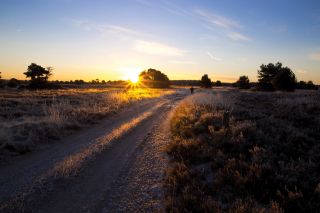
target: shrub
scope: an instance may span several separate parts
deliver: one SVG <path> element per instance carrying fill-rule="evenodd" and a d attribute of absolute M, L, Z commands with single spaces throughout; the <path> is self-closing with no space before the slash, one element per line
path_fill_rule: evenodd
<path fill-rule="evenodd" d="M 289 68 L 285 67 L 286 68 L 282 68 L 277 75 L 273 78 L 272 83 L 275 89 L 280 90 L 290 91 L 294 91 L 296 84 L 296 78 L 294 73 Z"/>
<path fill-rule="evenodd" d="M 167 195 L 167 200 L 172 201 L 168 207 L 168 211 L 181 212 L 310 212 L 317 212 L 320 207 L 320 175 L 318 163 L 320 159 L 320 147 L 317 143 L 320 139 L 319 100 L 319 93 L 299 93 L 295 94 L 279 93 L 274 94 L 266 93 L 250 93 L 238 92 L 233 96 L 225 92 L 220 92 L 220 97 L 213 99 L 218 95 L 203 94 L 199 93 L 187 99 L 178 106 L 171 121 L 171 127 L 173 139 L 167 149 L 168 154 L 172 157 L 172 163 L 169 167 L 166 179 L 166 183 L 170 190 Z M 222 103 L 229 97 L 233 97 L 233 102 L 229 102 L 232 110 L 229 127 L 222 125 L 224 112 L 231 109 Z M 179 168 L 175 167 L 176 164 L 184 166 Z"/>
<path fill-rule="evenodd" d="M 304 82 L 306 81 L 299 81 L 297 84 L 297 89 L 303 89 L 312 90 L 316 90 L 319 88 L 315 85 L 314 85 L 312 81 Z"/>
<path fill-rule="evenodd" d="M 222 87 L 222 82 L 219 80 L 217 80 L 214 84 L 214 86 L 220 87 L 221 85 Z"/>
<path fill-rule="evenodd" d="M 248 76 L 240 76 L 238 81 L 236 82 L 236 86 L 241 89 L 250 89 L 250 82 Z"/>
<path fill-rule="evenodd" d="M 206 88 L 210 88 L 212 87 L 212 83 L 210 78 L 209 78 L 207 74 L 203 75 L 200 81 L 200 83 L 201 87 Z"/>
<path fill-rule="evenodd" d="M 13 87 L 18 87 L 20 83 L 19 80 L 15 79 L 16 78 L 12 78 L 7 82 L 7 86 L 10 87 L 15 88 Z"/>

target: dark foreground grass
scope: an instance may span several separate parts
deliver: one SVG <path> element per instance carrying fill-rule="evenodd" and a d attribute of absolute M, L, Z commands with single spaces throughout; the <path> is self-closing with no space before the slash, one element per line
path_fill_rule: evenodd
<path fill-rule="evenodd" d="M 172 162 L 166 173 L 166 183 L 167 189 L 166 204 L 168 212 L 320 212 L 320 94 L 315 92 L 303 93 L 256 93 L 232 91 L 221 92 L 201 93 L 191 96 L 177 107 L 171 122 L 171 127 L 173 138 L 166 150 L 172 158 Z M 230 119 L 225 118 L 230 110 Z"/>

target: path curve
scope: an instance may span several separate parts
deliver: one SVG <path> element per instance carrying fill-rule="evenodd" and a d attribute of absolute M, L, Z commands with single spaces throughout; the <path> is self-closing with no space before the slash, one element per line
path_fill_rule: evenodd
<path fill-rule="evenodd" d="M 106 120 L 86 131 L 66 138 L 61 144 L 54 144 L 51 149 L 42 150 L 29 156 L 25 156 L 15 163 L 0 168 L 1 175 L 0 180 L 0 210 L 6 212 L 22 211 L 26 212 L 141 212 L 160 211 L 162 206 L 161 201 L 162 197 L 161 181 L 166 162 L 161 149 L 169 139 L 168 118 L 170 113 L 177 102 L 185 97 L 185 91 L 179 91 L 175 94 L 138 104 L 116 116 Z"/>

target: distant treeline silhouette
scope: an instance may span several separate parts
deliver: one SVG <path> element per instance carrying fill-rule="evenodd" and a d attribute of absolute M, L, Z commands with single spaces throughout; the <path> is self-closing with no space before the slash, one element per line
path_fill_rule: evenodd
<path fill-rule="evenodd" d="M 212 82 L 208 75 L 206 74 L 203 75 L 200 80 L 186 80 L 178 81 L 180 80 L 171 81 L 173 85 L 184 86 L 199 86 L 205 88 L 210 88 L 214 86 L 231 86 L 236 87 L 240 89 L 246 89 L 255 88 L 255 90 L 268 91 L 282 90 L 285 91 L 293 91 L 296 89 L 317 89 L 319 88 L 310 81 L 307 82 L 301 81 L 298 82 L 294 73 L 290 68 L 282 66 L 282 63 L 278 62 L 274 64 L 272 63 L 265 65 L 263 63 L 258 71 L 258 82 L 250 82 L 248 76 L 244 75 L 239 77 L 237 81 L 233 83 L 223 83 L 218 80 L 216 82 Z"/>
<path fill-rule="evenodd" d="M 319 88 L 311 81 L 306 82 L 302 80 L 298 82 L 294 73 L 290 68 L 283 66 L 281 62 L 274 63 L 276 64 L 270 63 L 266 65 L 262 64 L 258 72 L 258 82 L 250 82 L 248 76 L 244 75 L 240 76 L 236 82 L 232 83 L 222 82 L 219 79 L 214 82 L 209 78 L 208 74 L 203 75 L 200 80 L 169 80 L 168 76 L 158 70 L 152 68 L 142 71 L 139 75 L 139 82 L 138 86 L 156 88 L 167 88 L 171 85 L 180 86 L 197 86 L 205 88 L 209 88 L 223 86 L 232 86 L 241 89 L 247 89 L 254 88 L 255 90 L 268 91 L 282 90 L 285 91 L 293 91 L 296 89 L 306 89 L 315 90 Z M 15 88 L 44 89 L 54 89 L 61 88 L 65 85 L 95 85 L 121 87 L 126 87 L 129 82 L 122 80 L 108 81 L 97 79 L 86 81 L 81 79 L 66 81 L 61 81 L 57 80 L 53 81 L 49 81 L 49 79 L 53 73 L 53 68 L 49 67 L 45 68 L 35 63 L 31 63 L 28 67 L 26 72 L 22 73 L 31 80 L 19 80 L 15 78 L 11 78 L 10 80 L 5 80 L 3 79 L 0 71 L 0 88 L 8 87 Z"/>
<path fill-rule="evenodd" d="M 201 81 L 202 80 L 170 80 L 171 84 L 171 85 L 178 86 L 194 86 L 198 87 L 197 86 L 201 87 L 202 86 Z M 233 86 L 233 83 L 223 82 L 222 82 L 219 80 L 218 80 L 214 82 L 211 82 L 212 87 L 219 86 L 231 86 L 229 87 Z"/>

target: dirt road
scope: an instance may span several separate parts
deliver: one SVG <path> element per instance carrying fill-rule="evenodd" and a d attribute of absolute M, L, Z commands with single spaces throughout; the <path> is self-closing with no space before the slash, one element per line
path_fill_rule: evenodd
<path fill-rule="evenodd" d="M 169 139 L 168 119 L 174 105 L 185 96 L 185 91 L 177 91 L 176 94 L 142 102 L 130 107 L 118 114 L 108 118 L 97 125 L 66 138 L 60 143 L 53 144 L 35 152 L 20 157 L 10 164 L 0 167 L 0 212 L 120 212 L 139 212 L 162 211 L 162 202 L 163 194 L 161 182 L 167 161 L 163 153 L 162 148 Z"/>

